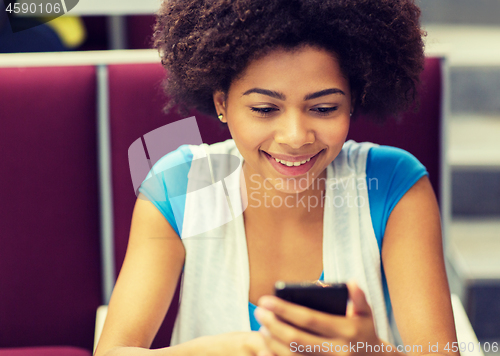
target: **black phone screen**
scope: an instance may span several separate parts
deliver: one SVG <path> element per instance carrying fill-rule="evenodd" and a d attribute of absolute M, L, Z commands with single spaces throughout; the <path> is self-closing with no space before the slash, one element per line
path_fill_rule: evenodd
<path fill-rule="evenodd" d="M 348 290 L 346 284 L 342 283 L 329 283 L 315 282 L 293 283 L 286 283 L 278 280 L 275 285 L 275 295 L 280 298 L 293 303 L 319 311 L 337 315 L 345 315 L 346 311 L 348 296 Z"/>

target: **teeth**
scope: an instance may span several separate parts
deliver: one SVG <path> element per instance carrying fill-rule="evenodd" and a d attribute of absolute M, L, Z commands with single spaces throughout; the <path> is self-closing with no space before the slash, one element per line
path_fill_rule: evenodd
<path fill-rule="evenodd" d="M 274 158 L 276 161 L 277 162 L 278 162 L 289 167 L 294 166 L 299 166 L 306 163 L 306 162 L 310 161 L 310 158 L 306 160 L 298 162 L 291 162 Z"/>

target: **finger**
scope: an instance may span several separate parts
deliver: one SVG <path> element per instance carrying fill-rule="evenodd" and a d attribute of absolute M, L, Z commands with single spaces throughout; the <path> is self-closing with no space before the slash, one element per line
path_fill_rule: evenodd
<path fill-rule="evenodd" d="M 350 302 L 346 312 L 346 316 L 350 317 L 357 316 L 371 316 L 372 314 L 371 309 L 366 299 L 365 294 L 362 289 L 358 286 L 356 282 L 352 281 L 347 283 L 349 294 Z"/>
<path fill-rule="evenodd" d="M 281 319 L 298 327 L 316 334 L 331 337 L 342 336 L 342 330 L 347 330 L 349 321 L 343 316 L 334 315 L 317 311 L 312 309 L 288 302 L 273 296 L 264 296 L 260 298 L 258 303 L 259 307 L 264 308 L 271 311 Z"/>
<path fill-rule="evenodd" d="M 251 343 L 252 349 L 252 355 L 261 356 L 275 356 L 275 355 L 268 347 L 263 333 L 262 332 L 258 332 L 252 331 L 251 333 L 256 335 L 258 341 L 254 343 Z"/>
<path fill-rule="evenodd" d="M 280 341 L 272 336 L 272 335 L 269 331 L 265 326 L 262 326 L 259 331 L 264 335 L 265 342 L 267 347 L 274 355 L 279 356 L 288 356 L 292 355 L 292 352 L 287 345 L 284 344 Z"/>
<path fill-rule="evenodd" d="M 311 345 L 320 344 L 325 341 L 325 339 L 309 333 L 285 322 L 277 318 L 274 313 L 262 308 L 256 308 L 255 315 L 264 328 L 263 329 L 263 334 L 265 337 L 264 331 L 268 331 L 269 336 L 277 340 L 283 344 L 290 346 L 293 342 L 302 345 Z"/>

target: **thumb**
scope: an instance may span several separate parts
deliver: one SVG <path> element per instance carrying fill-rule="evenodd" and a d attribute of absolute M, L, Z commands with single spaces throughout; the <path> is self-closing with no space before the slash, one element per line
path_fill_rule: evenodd
<path fill-rule="evenodd" d="M 371 316 L 371 309 L 366 299 L 365 294 L 361 288 L 355 282 L 351 281 L 347 283 L 349 293 L 349 301 L 346 312 L 346 317 L 361 316 Z"/>

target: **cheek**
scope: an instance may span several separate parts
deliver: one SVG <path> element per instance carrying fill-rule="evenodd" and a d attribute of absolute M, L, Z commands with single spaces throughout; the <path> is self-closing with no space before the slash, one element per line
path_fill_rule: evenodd
<path fill-rule="evenodd" d="M 328 142 L 332 146 L 343 145 L 346 139 L 349 129 L 349 121 L 341 123 L 341 125 L 337 125 L 333 127 L 326 128 L 318 131 L 319 136 L 317 137 L 323 142 Z"/>
<path fill-rule="evenodd" d="M 238 143 L 246 150 L 251 150 L 260 147 L 267 137 L 268 132 L 265 128 L 255 124 L 250 121 L 252 120 L 245 120 L 241 119 L 239 120 L 232 120 L 228 122 L 228 127 L 230 131 L 232 138 Z"/>

